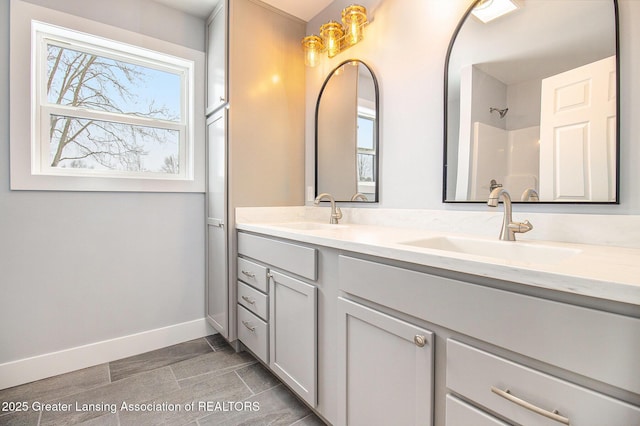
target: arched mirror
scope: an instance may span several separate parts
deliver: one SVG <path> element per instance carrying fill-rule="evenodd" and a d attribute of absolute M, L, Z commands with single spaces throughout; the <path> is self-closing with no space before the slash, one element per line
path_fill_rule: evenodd
<path fill-rule="evenodd" d="M 350 60 L 342 63 L 329 74 L 320 91 L 316 107 L 316 195 L 329 192 L 337 201 L 378 202 L 378 158 L 379 131 L 378 84 L 374 73 L 364 62 L 357 60 Z"/>
<path fill-rule="evenodd" d="M 499 185 L 506 188 L 514 201 L 554 203 L 618 203 L 619 152 L 618 147 L 619 86 L 618 69 L 618 8 L 616 0 L 476 0 L 471 6 L 456 29 L 450 44 L 445 69 L 445 114 L 444 183 L 443 198 L 445 202 L 486 202 L 491 190 Z M 489 8 L 505 3 L 514 10 L 488 21 Z"/>

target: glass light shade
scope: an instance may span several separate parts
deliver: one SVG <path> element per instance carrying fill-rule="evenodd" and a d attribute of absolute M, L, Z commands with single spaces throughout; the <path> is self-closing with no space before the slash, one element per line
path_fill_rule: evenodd
<path fill-rule="evenodd" d="M 323 50 L 323 45 L 322 40 L 320 37 L 313 35 L 305 37 L 302 41 L 304 51 L 305 65 L 312 67 L 316 66 L 319 60 L 320 55 Z"/>
<path fill-rule="evenodd" d="M 344 32 L 340 23 L 332 21 L 325 24 L 320 27 L 320 34 L 323 41 L 329 57 L 333 57 L 338 54 L 341 50 L 341 40 L 343 37 Z"/>
<path fill-rule="evenodd" d="M 483 0 L 476 5 L 472 12 L 474 16 L 484 23 L 487 23 L 519 8 L 518 4 L 512 0 Z"/>
<path fill-rule="evenodd" d="M 345 37 L 346 44 L 354 45 L 363 39 L 363 29 L 364 25 L 367 21 L 366 13 L 366 9 L 364 6 L 356 5 L 350 5 L 342 11 L 342 20 L 346 32 Z"/>

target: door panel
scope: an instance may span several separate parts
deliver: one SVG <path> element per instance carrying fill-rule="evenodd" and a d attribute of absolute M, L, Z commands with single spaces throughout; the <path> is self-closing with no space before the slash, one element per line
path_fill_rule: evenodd
<path fill-rule="evenodd" d="M 212 326 L 226 338 L 229 338 L 229 302 L 227 232 L 227 171 L 226 148 L 226 109 L 222 109 L 219 113 L 207 119 L 207 188 L 206 197 L 207 219 L 207 284 L 206 299 L 207 317 Z"/>
<path fill-rule="evenodd" d="M 270 367 L 280 378 L 313 407 L 316 407 L 317 382 L 317 287 L 292 278 L 274 271 L 270 271 L 269 311 L 270 319 Z"/>
<path fill-rule="evenodd" d="M 388 315 L 339 297 L 338 305 L 340 320 L 338 351 L 339 355 L 339 362 L 338 425 L 432 425 L 433 418 L 433 333 Z"/>
<path fill-rule="evenodd" d="M 558 201 L 615 201 L 616 162 L 615 157 L 616 133 L 616 110 L 615 57 L 610 57 L 542 80 L 540 159 L 540 198 Z"/>

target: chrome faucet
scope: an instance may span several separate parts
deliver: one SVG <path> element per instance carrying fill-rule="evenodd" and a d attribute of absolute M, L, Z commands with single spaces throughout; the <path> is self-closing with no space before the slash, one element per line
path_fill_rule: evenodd
<path fill-rule="evenodd" d="M 532 188 L 528 188 L 522 193 L 521 197 L 521 201 L 539 201 L 539 196 L 536 190 Z"/>
<path fill-rule="evenodd" d="M 352 196 L 350 201 L 354 202 L 355 201 L 361 200 L 362 201 L 368 201 L 367 197 L 363 194 L 359 192 L 358 192 Z"/>
<path fill-rule="evenodd" d="M 334 198 L 330 194 L 326 193 L 321 193 L 315 198 L 314 203 L 315 206 L 318 206 L 321 200 L 325 198 L 329 200 L 331 204 L 331 209 L 330 224 L 339 224 L 338 220 L 342 218 L 342 213 L 340 208 L 336 206 Z"/>
<path fill-rule="evenodd" d="M 497 207 L 501 197 L 504 205 L 504 215 L 501 232 L 500 233 L 500 239 L 506 241 L 516 241 L 515 233 L 525 233 L 533 229 L 533 225 L 527 220 L 524 222 L 513 222 L 512 215 L 512 206 L 511 199 L 508 192 L 504 188 L 498 187 L 493 190 L 490 195 L 487 204 L 491 207 Z"/>

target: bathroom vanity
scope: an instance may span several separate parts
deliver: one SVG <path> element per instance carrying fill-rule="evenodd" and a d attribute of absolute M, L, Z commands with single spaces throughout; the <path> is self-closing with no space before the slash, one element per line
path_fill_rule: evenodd
<path fill-rule="evenodd" d="M 348 224 L 333 225 L 296 219 L 272 220 L 261 210 L 262 223 L 238 217 L 238 328 L 240 341 L 326 420 L 336 425 L 381 424 L 486 425 L 518 424 L 625 425 L 640 424 L 640 306 L 639 249 L 530 241 L 501 243 L 491 238 L 420 229 Z M 463 241 L 460 248 L 468 250 L 471 243 L 496 249 L 507 243 L 514 258 L 500 259 L 489 254 L 463 253 L 442 243 Z M 611 269 L 593 265 L 598 256 L 603 264 L 615 259 Z M 242 300 L 244 287 L 259 291 Z M 537 264 L 516 256 L 530 255 Z M 260 284 L 251 282 L 258 276 Z"/>

